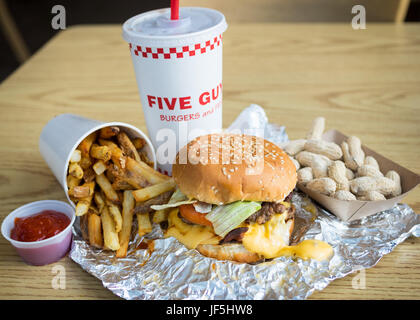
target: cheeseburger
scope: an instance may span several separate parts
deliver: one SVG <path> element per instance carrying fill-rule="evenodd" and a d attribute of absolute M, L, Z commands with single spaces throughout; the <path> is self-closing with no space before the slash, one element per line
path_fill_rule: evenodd
<path fill-rule="evenodd" d="M 281 249 L 289 245 L 290 236 L 294 227 L 294 215 L 295 209 L 292 203 L 290 194 L 295 187 L 297 180 L 296 168 L 287 154 L 275 144 L 258 137 L 239 134 L 212 134 L 199 137 L 193 140 L 178 153 L 171 172 L 178 187 L 167 205 L 151 206 L 154 210 L 169 209 L 167 236 L 173 236 L 190 249 L 196 248 L 201 254 L 216 259 L 250 263 L 279 256 Z"/>

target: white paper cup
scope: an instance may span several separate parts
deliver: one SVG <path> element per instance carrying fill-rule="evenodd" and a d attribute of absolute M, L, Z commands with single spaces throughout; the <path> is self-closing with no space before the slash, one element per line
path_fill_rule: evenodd
<path fill-rule="evenodd" d="M 43 200 L 30 203 L 20 207 L 11 212 L 3 221 L 1 228 L 1 231 L 4 238 L 9 241 L 26 263 L 34 265 L 46 265 L 57 261 L 66 255 L 66 254 L 70 248 L 72 237 L 72 226 L 75 220 L 75 211 L 70 205 L 62 201 L 50 200 Z M 14 225 L 15 218 L 23 218 L 40 212 L 44 210 L 52 210 L 60 212 L 66 215 L 70 218 L 70 223 L 64 230 L 52 237 L 40 241 L 26 242 L 18 241 L 11 239 L 10 235 Z"/>
<path fill-rule="evenodd" d="M 62 114 L 50 120 L 42 130 L 39 141 L 39 149 L 44 159 L 63 188 L 69 202 L 75 208 L 75 204 L 70 199 L 68 193 L 67 180 L 68 166 L 71 155 L 85 137 L 94 132 L 102 128 L 110 126 L 117 126 L 130 137 L 138 137 L 142 138 L 146 141 L 145 150 L 149 159 L 154 162 L 154 169 L 156 169 L 156 158 L 153 146 L 148 137 L 139 129 L 129 124 L 120 122 L 102 122 L 71 114 Z"/>
<path fill-rule="evenodd" d="M 171 174 L 172 164 L 177 152 L 189 141 L 198 136 L 217 131 L 222 130 L 222 33 L 228 28 L 223 14 L 213 9 L 192 7 L 181 7 L 179 20 L 170 20 L 170 9 L 161 9 L 148 12 L 132 17 L 123 24 L 123 38 L 129 43 L 134 69 L 149 135 L 156 150 L 158 168 L 162 173 Z"/>

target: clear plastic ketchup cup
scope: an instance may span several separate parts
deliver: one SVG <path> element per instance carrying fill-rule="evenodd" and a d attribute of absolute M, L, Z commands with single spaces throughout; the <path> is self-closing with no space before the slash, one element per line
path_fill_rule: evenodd
<path fill-rule="evenodd" d="M 72 239 L 72 226 L 75 220 L 75 211 L 69 204 L 61 201 L 51 200 L 43 200 L 29 203 L 16 209 L 9 214 L 4 220 L 1 227 L 1 231 L 4 238 L 8 240 L 26 263 L 33 265 L 46 265 L 57 261 L 66 255 L 70 248 Z M 15 227 L 15 218 L 26 218 L 40 213 L 44 211 L 55 211 L 63 214 L 67 216 L 69 221 L 68 225 L 61 231 L 50 237 L 37 241 L 19 241 L 11 238 L 12 231 Z"/>

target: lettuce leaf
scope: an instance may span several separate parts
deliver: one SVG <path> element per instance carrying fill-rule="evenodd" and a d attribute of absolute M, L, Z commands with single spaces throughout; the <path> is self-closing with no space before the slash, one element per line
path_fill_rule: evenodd
<path fill-rule="evenodd" d="M 198 202 L 195 200 L 188 199 L 186 195 L 185 195 L 177 188 L 171 197 L 167 204 L 159 205 L 153 205 L 152 204 L 151 209 L 156 210 L 162 210 L 164 209 L 177 207 L 184 204 L 190 204 Z"/>
<path fill-rule="evenodd" d="M 261 209 L 261 202 L 247 201 L 238 201 L 233 203 L 225 205 L 217 206 L 209 213 L 206 215 L 206 219 L 212 222 L 214 230 L 216 234 L 222 237 L 226 236 L 230 231 L 234 229 L 238 226 L 250 216 L 257 211 Z"/>

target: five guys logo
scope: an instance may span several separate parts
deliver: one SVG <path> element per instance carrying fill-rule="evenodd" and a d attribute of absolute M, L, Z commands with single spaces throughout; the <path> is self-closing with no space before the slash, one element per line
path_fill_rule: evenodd
<path fill-rule="evenodd" d="M 147 99 L 149 107 L 152 108 L 156 106 L 161 110 L 167 109 L 168 110 L 184 110 L 192 108 L 191 99 L 193 98 L 190 96 L 169 98 L 167 97 L 160 97 L 149 95 L 147 95 Z M 205 92 L 201 93 L 198 98 L 198 103 L 203 106 L 208 104 L 213 101 L 217 100 L 221 92 L 222 88 L 222 84 L 219 84 L 217 87 Z"/>

